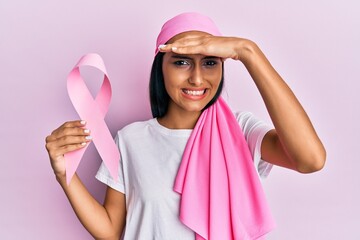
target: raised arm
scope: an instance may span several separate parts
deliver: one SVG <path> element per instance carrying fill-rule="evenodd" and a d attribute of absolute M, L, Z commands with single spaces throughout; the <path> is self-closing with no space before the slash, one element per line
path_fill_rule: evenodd
<path fill-rule="evenodd" d="M 265 135 L 261 149 L 262 157 L 265 161 L 303 173 L 308 173 L 320 170 L 324 166 L 326 155 L 325 149 L 314 129 L 309 118 L 301 105 L 291 90 L 282 78 L 275 70 L 257 45 L 252 41 L 245 39 L 233 37 L 216 37 L 209 35 L 205 35 L 202 37 L 189 37 L 181 38 L 176 41 L 161 48 L 162 52 L 172 51 L 179 54 L 200 54 L 220 57 L 224 59 L 229 58 L 240 61 L 245 65 L 256 85 L 263 99 L 269 114 L 275 127 L 276 128 Z"/>
<path fill-rule="evenodd" d="M 239 52 L 241 52 L 239 59 L 246 67 L 254 81 L 263 99 L 269 114 L 276 129 L 271 131 L 264 137 L 261 149 L 263 159 L 271 163 L 281 166 L 296 170 L 303 173 L 308 173 L 320 170 L 323 166 L 325 162 L 326 154 L 324 147 L 316 133 L 309 118 L 303 108 L 294 94 L 282 78 L 275 70 L 257 45 L 250 41 L 245 41 L 239 44 Z"/>
<path fill-rule="evenodd" d="M 105 200 L 102 206 L 88 191 L 76 174 L 73 177 L 69 185 L 66 182 L 65 163 L 64 154 L 84 147 L 92 139 L 89 139 L 90 131 L 84 131 L 85 124 L 79 121 L 74 121 L 65 123 L 57 129 L 52 132 L 46 139 L 46 148 L 49 154 L 50 161 L 57 180 L 63 189 L 74 211 L 82 224 L 95 239 L 101 239 L 118 240 L 122 232 L 125 222 L 126 211 L 125 206 L 125 195 L 111 188 L 107 189 Z"/>

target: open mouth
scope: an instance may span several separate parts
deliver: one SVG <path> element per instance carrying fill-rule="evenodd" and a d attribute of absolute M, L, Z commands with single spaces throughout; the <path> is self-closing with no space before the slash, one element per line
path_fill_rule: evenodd
<path fill-rule="evenodd" d="M 183 92 L 188 95 L 193 96 L 201 96 L 205 94 L 206 93 L 206 89 L 198 90 L 194 90 L 182 89 Z"/>

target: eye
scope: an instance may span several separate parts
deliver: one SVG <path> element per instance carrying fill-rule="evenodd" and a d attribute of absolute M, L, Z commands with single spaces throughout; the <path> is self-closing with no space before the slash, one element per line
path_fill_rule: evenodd
<path fill-rule="evenodd" d="M 213 60 L 207 60 L 204 62 L 204 66 L 208 67 L 212 67 L 217 65 L 219 63 L 217 61 Z"/>
<path fill-rule="evenodd" d="M 177 60 L 179 61 L 175 61 L 174 64 L 174 65 L 179 66 L 191 65 L 189 64 L 190 63 L 184 60 Z"/>

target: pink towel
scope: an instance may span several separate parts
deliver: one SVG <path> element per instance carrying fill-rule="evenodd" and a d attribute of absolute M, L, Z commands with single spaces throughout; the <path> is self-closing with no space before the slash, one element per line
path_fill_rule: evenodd
<path fill-rule="evenodd" d="M 270 213 L 260 181 L 254 166 L 248 146 L 241 129 L 234 115 L 221 97 L 216 102 L 202 113 L 187 143 L 179 170 L 175 181 L 174 190 L 181 194 L 180 213 L 180 220 L 196 233 L 196 240 L 230 240 L 259 239 L 276 226 Z"/>

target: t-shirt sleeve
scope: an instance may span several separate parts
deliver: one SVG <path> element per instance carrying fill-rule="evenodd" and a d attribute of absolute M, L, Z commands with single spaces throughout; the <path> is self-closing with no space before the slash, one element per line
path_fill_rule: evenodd
<path fill-rule="evenodd" d="M 102 162 L 98 171 L 95 177 L 101 182 L 116 190 L 125 194 L 125 188 L 124 177 L 123 164 L 120 158 L 119 161 L 118 180 L 116 181 L 113 179 L 104 163 L 105 162 Z M 120 146 L 119 133 L 118 133 L 115 138 L 115 142 L 120 151 Z"/>
<path fill-rule="evenodd" d="M 235 114 L 236 118 L 240 125 L 244 134 L 246 140 L 248 144 L 252 157 L 253 157 L 254 165 L 258 173 L 261 178 L 266 178 L 271 170 L 273 165 L 261 159 L 261 144 L 264 137 L 267 132 L 274 128 L 273 127 L 261 120 L 255 117 L 252 113 L 248 112 L 237 112 Z"/>

